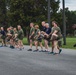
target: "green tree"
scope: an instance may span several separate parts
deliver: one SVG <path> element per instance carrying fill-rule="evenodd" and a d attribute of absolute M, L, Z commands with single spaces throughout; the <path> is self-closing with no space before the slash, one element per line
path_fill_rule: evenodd
<path fill-rule="evenodd" d="M 6 5 L 5 0 L 0 0 L 0 25 L 5 27 L 6 23 L 6 13 L 7 9 L 6 11 Z"/>
<path fill-rule="evenodd" d="M 20 24 L 24 26 L 26 26 L 24 25 L 28 26 L 30 22 L 35 22 L 40 24 L 42 20 L 43 22 L 43 20 L 47 21 L 47 8 L 48 10 L 47 4 L 47 0 L 10 0 L 10 11 L 9 15 L 11 20 L 11 24 L 14 25 Z M 51 20 L 57 19 L 55 17 L 57 14 L 57 12 L 59 8 L 59 0 L 51 0 L 51 2 L 50 11 L 52 15 L 51 16 Z"/>
<path fill-rule="evenodd" d="M 66 20 L 66 30 L 67 32 L 65 33 L 69 34 L 73 34 L 74 31 L 73 26 L 75 23 L 76 25 L 76 11 L 71 11 L 67 8 L 65 8 L 65 14 L 66 18 L 65 16 Z M 63 12 L 62 8 L 58 14 L 60 14 L 59 17 L 60 21 L 59 19 L 60 22 L 59 22 L 61 26 L 60 26 L 63 31 L 63 26 L 62 22 L 63 24 L 62 19 L 63 15 L 62 17 L 62 10 Z"/>

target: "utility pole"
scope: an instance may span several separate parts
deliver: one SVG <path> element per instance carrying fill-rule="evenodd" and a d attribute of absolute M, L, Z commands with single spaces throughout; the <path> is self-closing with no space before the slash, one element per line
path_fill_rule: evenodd
<path fill-rule="evenodd" d="M 4 0 L 4 4 L 3 13 L 5 17 L 4 16 L 3 26 L 6 27 L 7 23 L 6 25 L 7 21 L 6 23 L 7 15 L 7 9 L 6 8 L 7 4 L 6 6 L 7 1 L 5 0 Z"/>
<path fill-rule="evenodd" d="M 66 25 L 65 12 L 65 0 L 62 0 L 63 10 L 63 41 L 64 41 L 63 45 L 66 45 Z"/>
<path fill-rule="evenodd" d="M 50 0 L 48 0 L 48 22 L 51 27 L 51 23 L 50 20 L 51 22 L 50 17 Z"/>

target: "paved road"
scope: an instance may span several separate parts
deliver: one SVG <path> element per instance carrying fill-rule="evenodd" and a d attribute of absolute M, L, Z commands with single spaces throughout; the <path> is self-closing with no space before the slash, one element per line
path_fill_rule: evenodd
<path fill-rule="evenodd" d="M 17 49 L 11 49 L 7 47 L 1 47 L 0 50 L 0 75 L 76 75 L 76 50 L 71 50 L 63 49 L 63 52 L 59 55 L 50 55 L 46 53 L 34 52 L 28 52 L 27 49 L 29 49 L 29 46 L 25 46 L 25 49 L 21 51 L 20 51 Z M 35 49 L 34 46 L 33 49 Z"/>

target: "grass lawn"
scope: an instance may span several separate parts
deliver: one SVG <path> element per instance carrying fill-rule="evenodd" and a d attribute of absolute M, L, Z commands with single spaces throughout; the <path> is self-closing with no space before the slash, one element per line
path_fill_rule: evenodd
<path fill-rule="evenodd" d="M 62 49 L 63 48 L 75 49 L 76 51 L 76 47 L 73 47 L 74 44 L 76 44 L 76 37 L 72 37 L 74 38 L 66 38 L 66 44 L 67 45 L 62 45 Z M 28 41 L 26 37 L 25 39 L 24 37 L 23 42 L 25 45 L 28 45 Z M 61 43 L 63 44 L 63 42 Z"/>
<path fill-rule="evenodd" d="M 76 49 L 76 47 L 73 47 L 74 44 L 76 44 L 76 38 L 66 38 L 66 45 L 61 46 L 64 48 Z"/>

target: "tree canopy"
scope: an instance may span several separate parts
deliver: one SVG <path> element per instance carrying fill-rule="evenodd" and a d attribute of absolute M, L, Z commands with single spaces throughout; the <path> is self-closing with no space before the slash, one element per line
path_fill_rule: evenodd
<path fill-rule="evenodd" d="M 10 13 L 11 23 L 13 20 L 14 24 L 18 25 L 17 24 L 27 25 L 31 22 L 35 22 L 39 23 L 44 20 L 47 21 L 47 12 L 48 14 L 47 9 L 48 9 L 47 4 L 48 4 L 47 0 L 22 0 L 24 1 L 20 0 L 10 0 Z M 56 0 L 51 0 L 50 4 L 51 2 L 50 11 L 52 13 L 51 17 L 52 15 L 52 18 L 55 18 L 55 16 L 59 8 L 59 0 L 55 1 Z"/>
<path fill-rule="evenodd" d="M 40 25 L 41 23 L 41 21 L 46 21 L 47 23 L 48 18 L 47 20 L 48 16 L 48 0 L 0 0 L 0 26 L 2 26 L 7 27 L 11 25 L 15 27 L 19 24 L 24 28 L 27 29 L 25 28 L 29 28 L 29 23 L 32 22 L 36 23 Z M 50 9 L 51 17 L 51 21 L 54 20 L 56 20 L 59 24 L 62 30 L 63 30 L 63 26 L 61 25 L 63 25 L 62 18 L 63 18 L 62 13 L 63 10 L 61 10 L 63 9 L 59 10 L 59 6 L 60 0 L 50 0 Z M 75 28 L 72 26 L 76 24 L 76 11 L 71 11 L 67 8 L 65 8 L 66 20 L 67 29 L 67 33 L 71 33 L 73 32 L 72 27 Z"/>

